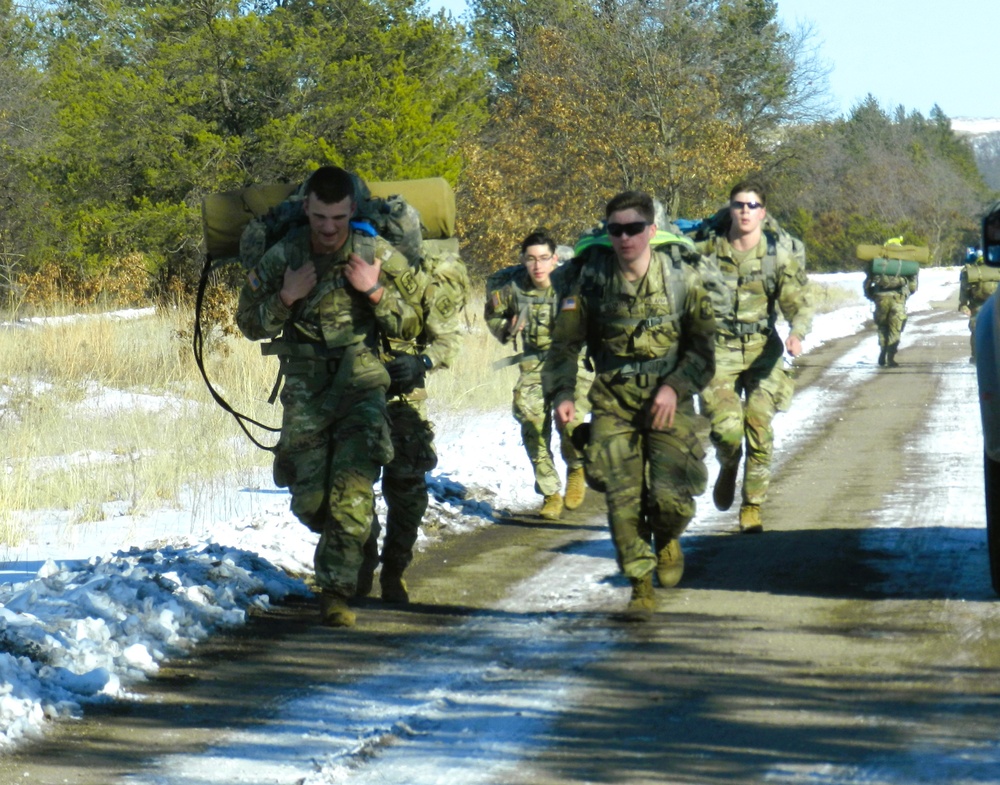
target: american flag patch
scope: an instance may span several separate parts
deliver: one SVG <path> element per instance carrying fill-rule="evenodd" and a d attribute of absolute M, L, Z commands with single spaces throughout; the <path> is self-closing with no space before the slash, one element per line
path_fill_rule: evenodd
<path fill-rule="evenodd" d="M 563 299 L 561 306 L 561 311 L 571 311 L 576 310 L 577 302 L 575 296 L 570 296 Z"/>
<path fill-rule="evenodd" d="M 247 280 L 249 285 L 254 292 L 259 289 L 261 285 L 261 282 L 257 273 L 256 269 L 251 269 L 247 275 Z"/>

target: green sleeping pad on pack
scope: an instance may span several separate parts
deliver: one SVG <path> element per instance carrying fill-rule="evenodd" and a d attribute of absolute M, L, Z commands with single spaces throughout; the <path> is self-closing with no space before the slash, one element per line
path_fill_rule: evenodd
<path fill-rule="evenodd" d="M 918 262 L 912 261 L 893 259 L 877 258 L 872 261 L 871 268 L 873 273 L 882 275 L 910 277 L 915 276 L 919 273 L 920 266 Z"/>

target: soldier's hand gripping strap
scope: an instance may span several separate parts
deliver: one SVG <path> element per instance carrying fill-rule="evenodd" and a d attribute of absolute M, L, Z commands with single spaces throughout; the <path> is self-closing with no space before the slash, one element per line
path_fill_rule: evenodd
<path fill-rule="evenodd" d="M 386 369 L 389 374 L 391 382 L 387 395 L 389 396 L 409 394 L 419 387 L 423 386 L 426 370 L 426 366 L 420 357 L 415 355 L 403 354 L 386 363 Z"/>

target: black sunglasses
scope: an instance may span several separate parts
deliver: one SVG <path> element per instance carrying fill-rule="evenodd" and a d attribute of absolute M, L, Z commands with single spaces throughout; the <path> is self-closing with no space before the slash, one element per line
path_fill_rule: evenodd
<path fill-rule="evenodd" d="M 744 207 L 751 211 L 761 208 L 763 204 L 759 202 L 749 201 L 751 202 L 734 200 L 730 202 L 730 207 L 737 211 L 741 211 Z"/>
<path fill-rule="evenodd" d="M 651 223 L 644 221 L 636 221 L 627 223 L 608 223 L 607 230 L 610 235 L 617 238 L 625 235 L 631 237 L 639 234 L 645 230 Z"/>

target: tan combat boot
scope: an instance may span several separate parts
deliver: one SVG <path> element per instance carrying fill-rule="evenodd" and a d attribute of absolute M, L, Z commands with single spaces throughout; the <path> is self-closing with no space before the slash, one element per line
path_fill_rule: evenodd
<path fill-rule="evenodd" d="M 564 504 L 562 496 L 559 493 L 545 496 L 543 504 L 539 512 L 539 516 L 545 519 L 554 521 L 559 519 L 563 510 Z"/>
<path fill-rule="evenodd" d="M 640 578 L 630 578 L 631 588 L 631 596 L 623 615 L 624 620 L 632 622 L 647 622 L 651 620 L 656 607 L 655 597 L 651 572 Z"/>
<path fill-rule="evenodd" d="M 584 470 L 582 466 L 569 470 L 567 477 L 564 505 L 567 510 L 576 510 L 583 502 L 586 491 L 586 486 Z"/>
<path fill-rule="evenodd" d="M 356 614 L 348 607 L 346 599 L 339 595 L 325 592 L 320 595 L 320 614 L 322 623 L 331 627 L 353 627 L 356 622 Z"/>
<path fill-rule="evenodd" d="M 402 571 L 389 568 L 389 570 L 384 564 L 380 575 L 381 597 L 383 602 L 395 604 L 407 604 L 410 602 L 407 586 L 402 577 Z"/>
<path fill-rule="evenodd" d="M 739 520 L 740 531 L 744 533 L 758 533 L 763 531 L 763 526 L 761 520 L 759 505 L 749 504 L 743 504 L 740 509 Z"/>
<path fill-rule="evenodd" d="M 657 550 L 657 563 L 656 572 L 661 588 L 672 588 L 680 582 L 684 568 L 684 556 L 678 539 L 670 539 L 662 548 Z"/>

